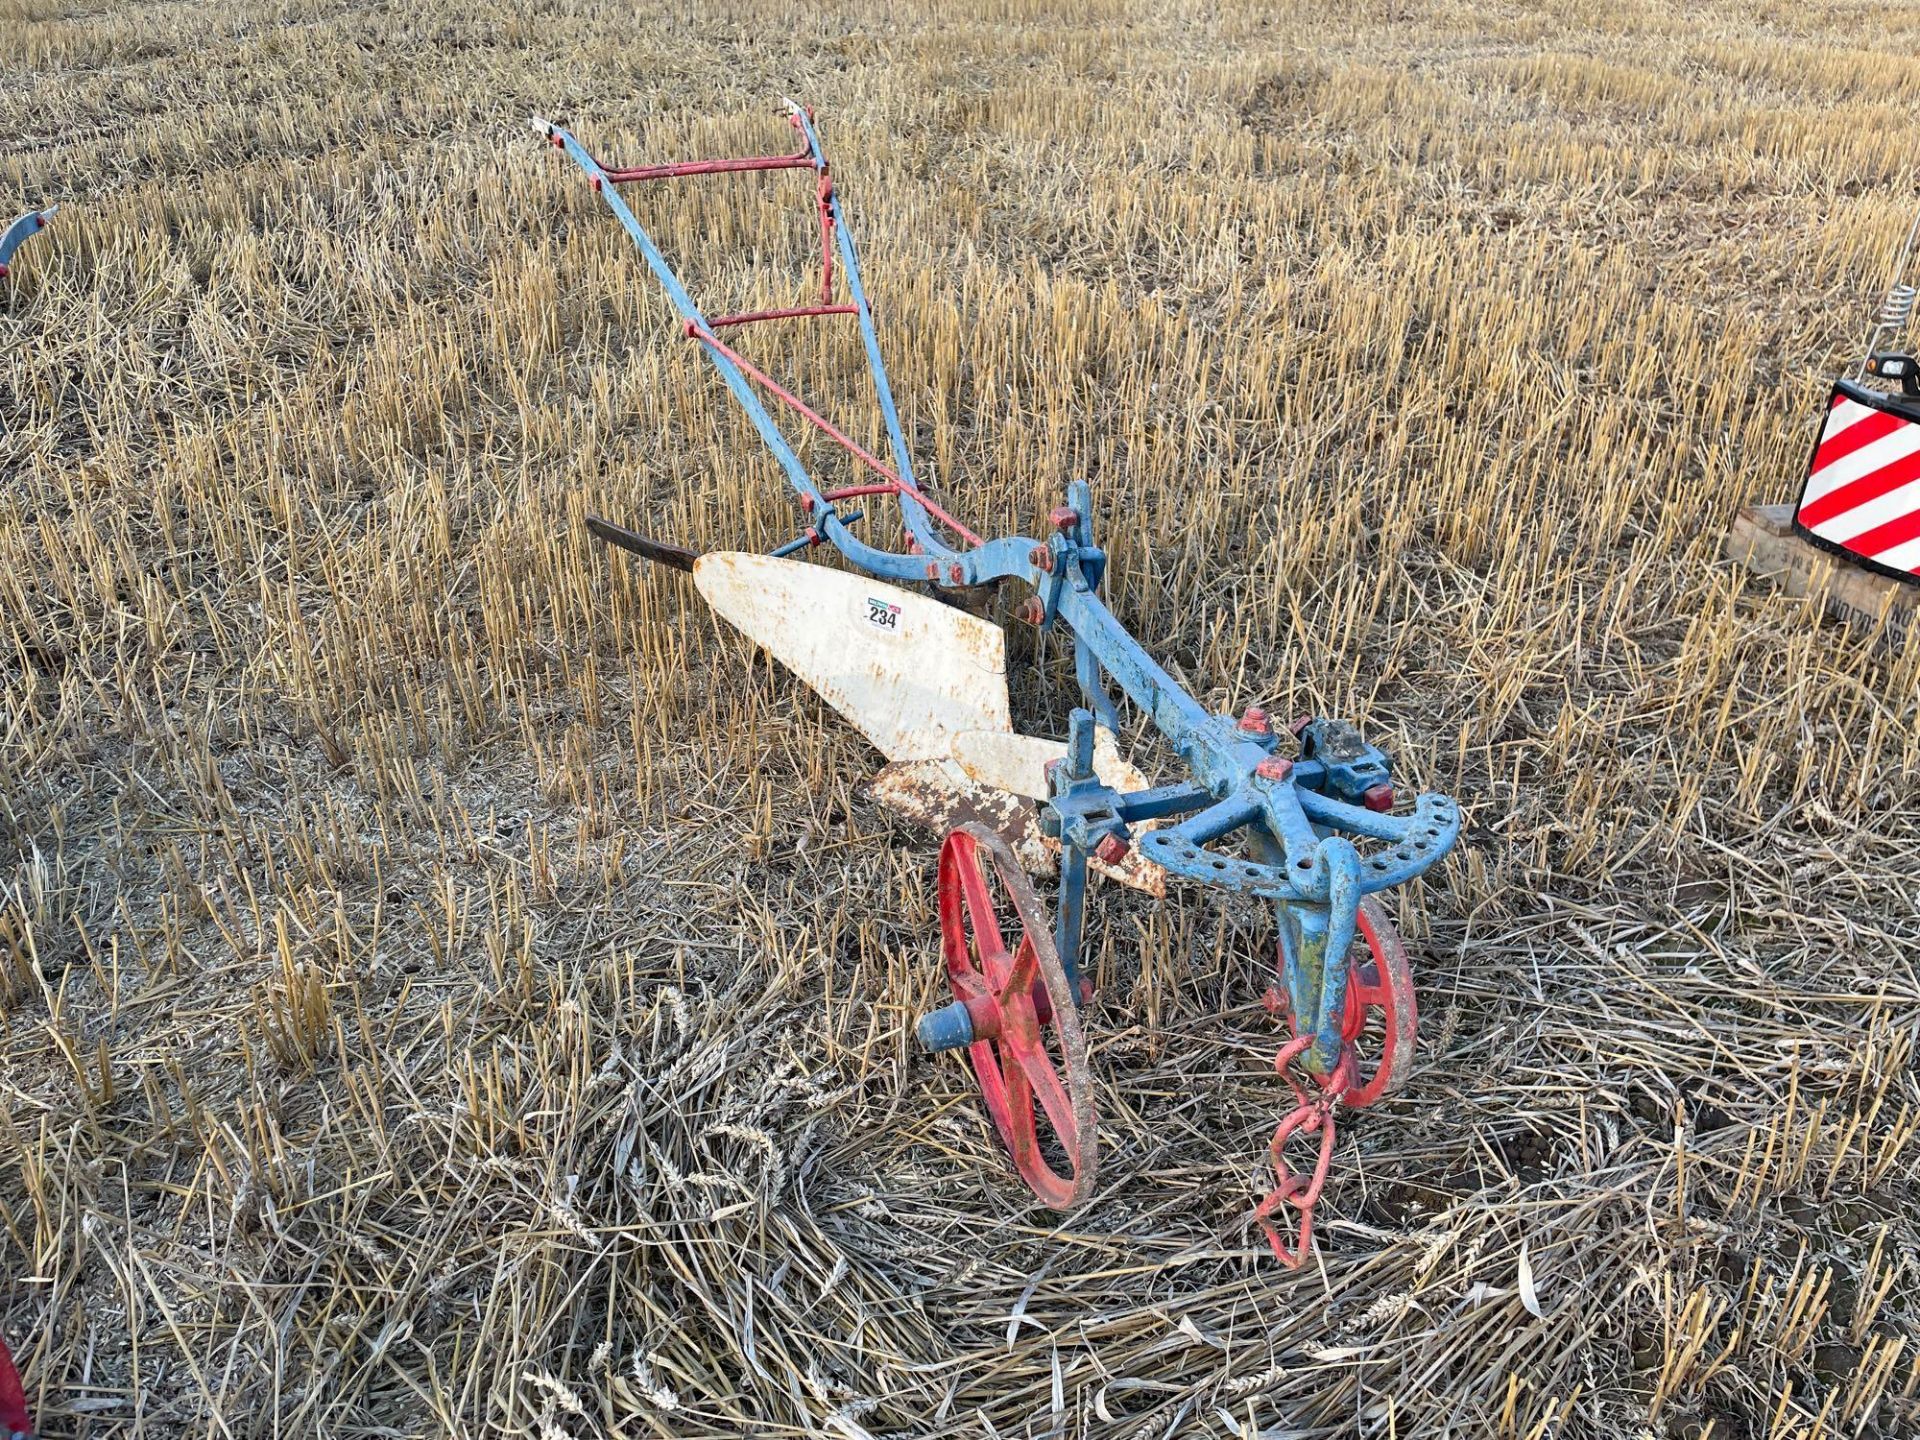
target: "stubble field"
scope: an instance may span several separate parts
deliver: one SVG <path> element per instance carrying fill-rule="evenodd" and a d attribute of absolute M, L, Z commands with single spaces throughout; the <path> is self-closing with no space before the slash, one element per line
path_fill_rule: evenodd
<path fill-rule="evenodd" d="M 616 6 L 0 0 L 0 209 L 64 205 L 0 285 L 0 1308 L 47 1436 L 841 1435 L 1895 1436 L 1920 1426 L 1920 1089 L 1912 1066 L 1920 1006 L 1920 644 L 1830 622 L 1718 562 L 1737 505 L 1789 498 L 1830 376 L 1857 344 L 1914 204 L 1920 13 L 1871 4 L 1088 4 Z M 580 174 L 524 128 L 536 109 L 627 163 L 779 149 L 783 92 L 817 107 L 924 478 L 978 529 L 1035 531 L 1069 479 L 1091 477 L 1116 610 L 1208 705 L 1360 718 L 1415 784 L 1459 796 L 1470 820 L 1457 857 L 1394 900 L 1419 980 L 1424 1060 L 1403 1095 L 1343 1127 L 1313 1265 L 1281 1271 L 1248 1219 L 1285 1089 L 1271 1071 L 1271 917 L 1210 892 L 1096 893 L 1090 1012 L 1104 1147 L 1099 1195 L 1066 1218 L 1025 1202 L 959 1060 L 918 1054 L 911 1021 L 939 996 L 931 839 L 890 818 L 863 786 L 879 760 L 846 724 L 709 614 L 685 580 L 604 552 L 581 529 L 589 509 L 700 548 L 770 548 L 798 527 L 776 473 Z M 646 190 L 633 203 L 715 309 L 794 303 L 808 276 L 807 181 L 765 174 Z M 851 333 L 819 322 L 748 342 L 874 442 Z M 1015 712 L 1027 730 L 1063 734 L 1071 665 L 1016 626 Z M 1143 769 L 1174 779 L 1170 756 L 1130 735 Z"/>

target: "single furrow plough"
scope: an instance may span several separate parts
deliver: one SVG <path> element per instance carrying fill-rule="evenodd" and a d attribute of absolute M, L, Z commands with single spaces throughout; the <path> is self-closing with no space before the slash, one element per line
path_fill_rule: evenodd
<path fill-rule="evenodd" d="M 1456 843 L 1461 817 L 1453 800 L 1431 793 L 1397 804 L 1388 758 L 1345 721 L 1315 718 L 1277 729 L 1258 708 L 1238 716 L 1210 714 L 1149 656 L 1100 598 L 1107 557 L 1095 542 L 1089 485 L 1072 483 L 1045 536 L 984 539 L 941 506 L 915 477 L 839 195 L 811 111 L 787 102 L 798 145 L 791 154 L 630 167 L 603 165 L 568 130 L 536 117 L 533 128 L 584 170 L 785 472 L 801 508 L 801 533 L 769 554 L 695 553 L 592 517 L 596 535 L 661 564 L 689 570 L 706 601 L 820 692 L 889 758 L 874 787 L 883 800 L 947 828 L 936 879 L 942 950 L 952 1002 L 920 1018 L 917 1034 L 931 1051 L 966 1050 L 988 1111 L 1019 1173 L 1043 1203 L 1066 1210 L 1089 1198 L 1096 1176 L 1095 1104 L 1081 1014 L 1092 993 L 1080 964 L 1089 869 L 1160 894 L 1167 876 L 1245 892 L 1276 905 L 1279 979 L 1266 1002 L 1292 1033 L 1275 1058 L 1296 1099 L 1268 1146 L 1275 1184 L 1253 1211 L 1281 1262 L 1300 1265 L 1333 1151 L 1336 1106 L 1368 1106 L 1403 1083 L 1411 1067 L 1417 1015 L 1406 952 L 1377 894 L 1425 873 Z M 821 248 L 818 292 L 793 307 L 711 317 L 702 312 L 619 192 L 621 185 L 687 176 L 787 169 L 808 173 Z M 890 462 L 874 455 L 734 348 L 730 336 L 755 324 L 843 316 L 857 324 L 890 446 Z M 950 602 L 1010 582 L 1030 591 L 1019 618 L 1072 636 L 1080 696 L 1063 743 L 1012 731 L 1001 627 Z M 1176 783 L 1151 786 L 1117 754 L 1115 689 L 1168 739 L 1190 774 Z M 825 489 L 804 467 L 768 408 L 771 403 L 831 439 L 857 463 L 855 482 Z M 861 539 L 850 502 L 894 501 L 908 538 L 902 551 Z M 1058 873 L 1055 915 L 1049 925 L 1027 873 Z M 792 559 L 819 544 L 832 545 L 861 575 Z M 1294 1136 L 1314 1144 L 1304 1172 L 1287 1157 Z"/>
<path fill-rule="evenodd" d="M 14 254 L 27 239 L 46 226 L 57 212 L 57 206 L 38 211 L 30 211 L 16 218 L 0 234 L 0 280 L 10 275 L 10 263 Z"/>

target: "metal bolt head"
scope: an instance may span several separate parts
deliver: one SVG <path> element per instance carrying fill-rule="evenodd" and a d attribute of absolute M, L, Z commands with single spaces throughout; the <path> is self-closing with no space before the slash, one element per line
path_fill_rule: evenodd
<path fill-rule="evenodd" d="M 1046 545 L 1037 545 L 1031 548 L 1029 555 L 1030 563 L 1043 572 L 1051 572 L 1054 567 L 1052 551 Z"/>
<path fill-rule="evenodd" d="M 957 585 L 962 583 L 964 578 L 964 569 L 960 563 L 952 563 L 948 571 L 948 578 L 951 583 Z"/>
<path fill-rule="evenodd" d="M 1063 532 L 1074 528 L 1079 522 L 1080 516 L 1078 511 L 1068 506 L 1058 506 L 1050 512 L 1049 520 L 1053 527 Z"/>
<path fill-rule="evenodd" d="M 1020 612 L 1020 618 L 1028 623 L 1038 626 L 1044 623 L 1046 616 L 1045 606 L 1038 596 L 1029 598 L 1024 604 Z"/>
<path fill-rule="evenodd" d="M 1378 784 L 1364 791 L 1361 798 L 1364 807 L 1377 813 L 1385 813 L 1391 810 L 1395 802 L 1395 792 L 1392 786 L 1387 784 Z"/>
<path fill-rule="evenodd" d="M 1239 719 L 1238 728 L 1243 732 L 1260 735 L 1268 735 L 1272 733 L 1271 723 L 1266 712 L 1258 707 L 1248 707 Z"/>
<path fill-rule="evenodd" d="M 929 561 L 926 567 L 926 577 L 929 582 L 938 583 L 940 575 L 940 569 L 938 563 L 934 561 Z"/>
<path fill-rule="evenodd" d="M 1257 776 L 1273 782 L 1279 782 L 1287 779 L 1293 767 L 1293 761 L 1280 757 L 1269 757 L 1259 763 L 1255 770 Z"/>
<path fill-rule="evenodd" d="M 1103 837 L 1093 852 L 1095 858 L 1110 866 L 1119 864 L 1126 857 L 1129 847 L 1127 841 L 1117 834 L 1110 833 Z"/>

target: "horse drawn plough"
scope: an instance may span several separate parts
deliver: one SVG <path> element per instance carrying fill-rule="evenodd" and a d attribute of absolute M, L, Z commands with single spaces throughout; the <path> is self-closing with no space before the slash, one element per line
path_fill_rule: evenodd
<path fill-rule="evenodd" d="M 536 117 L 533 128 L 577 163 L 624 227 L 681 318 L 684 335 L 703 349 L 785 473 L 800 507 L 799 534 L 769 554 L 696 553 L 593 517 L 598 536 L 660 563 L 691 570 L 702 596 L 849 717 L 891 761 L 875 785 L 882 798 L 946 827 L 937 876 L 941 950 L 952 1001 L 920 1018 L 917 1035 L 930 1051 L 965 1050 L 987 1109 L 1021 1176 L 1044 1204 L 1066 1210 L 1090 1198 L 1097 1169 L 1095 1100 L 1082 1017 L 1092 993 L 1080 961 L 1090 869 L 1159 893 L 1167 877 L 1248 893 L 1275 906 L 1279 973 L 1266 1001 L 1290 1032 L 1274 1061 L 1296 1098 L 1268 1145 L 1274 1184 L 1253 1211 L 1281 1262 L 1300 1265 L 1333 1151 L 1337 1106 L 1368 1106 L 1401 1085 L 1411 1069 L 1417 1021 L 1407 953 L 1378 895 L 1428 871 L 1457 841 L 1459 808 L 1437 793 L 1399 800 L 1387 757 L 1344 720 L 1315 718 L 1276 728 L 1260 710 L 1211 714 L 1154 661 L 1101 598 L 1108 557 L 1096 542 L 1089 485 L 1071 483 L 1043 535 L 985 539 L 941 506 L 917 479 L 884 366 L 854 244 L 812 112 L 788 102 L 797 149 L 778 155 L 624 167 L 601 163 L 566 129 Z M 625 185 L 707 174 L 779 170 L 807 173 L 821 249 L 818 291 L 793 307 L 711 317 L 701 310 L 619 191 Z M 837 318 L 857 325 L 889 444 L 889 459 L 876 456 L 736 349 L 730 338 L 753 325 Z M 1071 637 L 1080 696 L 1063 743 L 1013 732 L 1000 626 L 948 601 L 1009 584 L 1027 592 L 1019 619 Z M 1151 786 L 1118 756 L 1118 694 L 1167 739 L 1187 778 Z M 800 461 L 769 406 L 831 439 L 857 467 L 853 482 L 826 487 Z M 899 551 L 862 539 L 851 502 L 895 502 L 907 539 Z M 1058 873 L 1050 924 L 1027 873 Z M 859 574 L 793 558 L 830 544 Z M 1313 1158 L 1295 1169 L 1295 1136 Z"/>

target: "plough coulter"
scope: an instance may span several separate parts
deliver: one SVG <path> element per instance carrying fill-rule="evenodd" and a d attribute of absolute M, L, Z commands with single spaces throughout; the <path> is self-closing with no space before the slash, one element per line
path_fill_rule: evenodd
<path fill-rule="evenodd" d="M 0 280 L 10 275 L 10 263 L 14 254 L 25 241 L 44 227 L 55 215 L 58 207 L 50 207 L 44 210 L 27 212 L 14 220 L 0 233 Z"/>
<path fill-rule="evenodd" d="M 1453 800 L 1432 793 L 1399 803 L 1388 758 L 1344 721 L 1319 717 L 1276 728 L 1258 708 L 1236 716 L 1209 713 L 1148 655 L 1101 598 L 1108 558 L 1096 542 L 1089 485 L 1071 483 L 1044 536 L 985 539 L 948 511 L 918 481 L 888 381 L 854 243 L 812 113 L 788 102 L 796 149 L 769 156 L 623 167 L 601 163 L 567 130 L 537 117 L 533 127 L 585 172 L 780 465 L 798 501 L 800 534 L 768 554 L 691 552 L 593 517 L 598 536 L 664 565 L 691 570 L 697 589 L 720 613 L 812 685 L 888 757 L 876 793 L 946 830 L 936 875 L 941 949 L 951 1002 L 919 1019 L 918 1038 L 932 1051 L 965 1051 L 991 1118 L 1021 1176 L 1045 1205 L 1071 1209 L 1092 1194 L 1099 1146 L 1082 1014 L 1092 995 L 1080 961 L 1090 869 L 1160 894 L 1168 877 L 1245 892 L 1276 907 L 1278 972 L 1266 1003 L 1290 1033 L 1275 1059 L 1295 1098 L 1268 1145 L 1274 1184 L 1253 1211 L 1281 1262 L 1300 1265 L 1333 1151 L 1337 1106 L 1369 1106 L 1404 1082 L 1412 1065 L 1417 1017 L 1406 951 L 1377 895 L 1429 870 L 1456 842 L 1461 816 Z M 705 174 L 780 170 L 804 172 L 821 245 L 819 285 L 802 304 L 711 318 L 700 309 L 623 197 L 621 186 Z M 889 444 L 889 459 L 877 457 L 735 348 L 735 334 L 758 324 L 811 321 L 857 326 Z M 1010 720 L 1003 630 L 952 601 L 1009 584 L 1026 593 L 1019 620 L 1071 636 L 1080 696 L 1063 742 L 1015 733 Z M 1118 755 L 1118 694 L 1168 739 L 1187 777 L 1152 786 Z M 799 460 L 770 407 L 827 436 L 856 466 L 853 480 L 828 489 Z M 896 503 L 907 540 L 897 551 L 856 535 L 854 503 Z M 829 544 L 859 573 L 803 563 L 799 556 Z M 1059 875 L 1049 923 L 1028 873 Z"/>

